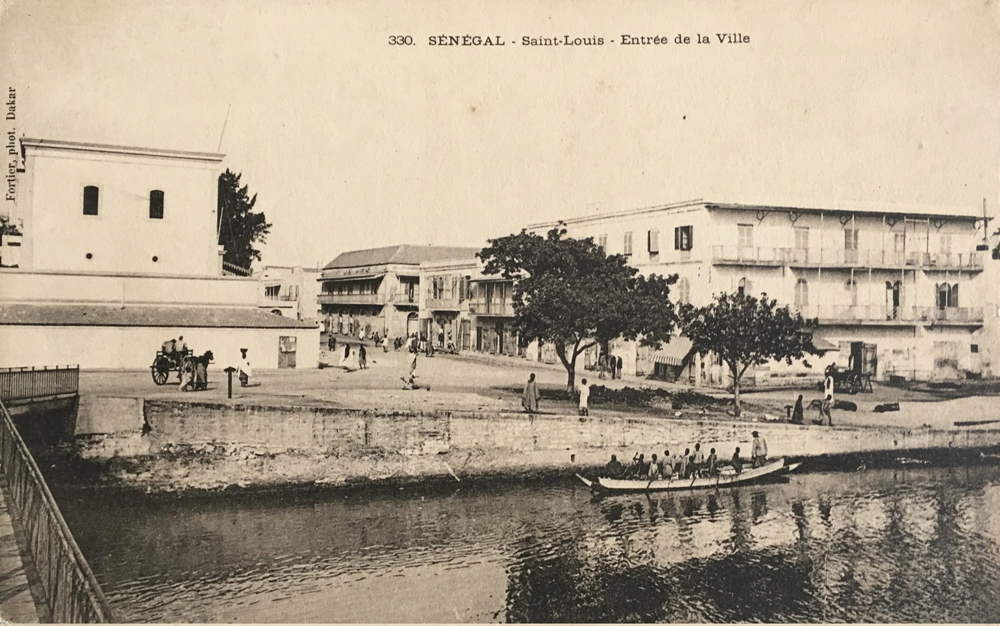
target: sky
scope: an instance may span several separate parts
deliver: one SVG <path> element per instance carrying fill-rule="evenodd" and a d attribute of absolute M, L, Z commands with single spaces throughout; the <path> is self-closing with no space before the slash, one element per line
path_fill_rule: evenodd
<path fill-rule="evenodd" d="M 324 265 L 342 251 L 404 243 L 476 246 L 535 222 L 692 199 L 734 202 L 831 202 L 980 207 L 1000 215 L 1000 10 L 996 1 L 898 0 L 518 1 L 380 0 L 368 1 L 244 0 L 0 0 L 0 93 L 16 88 L 17 119 L 3 130 L 30 137 L 226 153 L 223 166 L 240 173 L 273 227 L 262 253 L 266 264 Z M 504 47 L 429 46 L 430 35 L 499 35 Z M 562 37 L 603 38 L 602 46 L 524 46 L 521 38 Z M 667 35 L 667 45 L 622 46 L 621 35 Z M 717 33 L 748 35 L 749 43 L 719 44 Z M 412 36 L 415 45 L 389 45 L 392 35 Z M 677 34 L 690 36 L 691 44 L 673 44 Z M 712 44 L 695 44 L 697 34 L 710 36 Z"/>

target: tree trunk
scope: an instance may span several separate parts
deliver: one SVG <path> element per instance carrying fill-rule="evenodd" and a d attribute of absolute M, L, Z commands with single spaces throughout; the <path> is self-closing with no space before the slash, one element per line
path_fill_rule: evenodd
<path fill-rule="evenodd" d="M 741 417 L 740 392 L 740 379 L 735 372 L 733 372 L 734 378 L 733 386 L 734 392 L 734 413 L 735 417 Z"/>
<path fill-rule="evenodd" d="M 575 389 L 575 355 L 572 361 L 566 358 L 565 345 L 560 341 L 555 342 L 555 347 L 557 355 L 567 371 L 568 375 L 567 390 L 568 395 L 573 396 Z"/>

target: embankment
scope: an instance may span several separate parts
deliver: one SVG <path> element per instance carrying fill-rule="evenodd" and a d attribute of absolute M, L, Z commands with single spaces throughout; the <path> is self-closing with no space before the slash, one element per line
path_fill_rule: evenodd
<path fill-rule="evenodd" d="M 749 456 L 752 429 L 766 438 L 771 457 L 826 457 L 833 455 L 900 453 L 939 449 L 987 449 L 1000 443 L 1000 429 L 991 427 L 946 430 L 926 428 L 792 426 L 784 423 L 752 423 L 718 420 L 690 420 L 627 416 L 530 415 L 492 412 L 387 412 L 317 407 L 263 406 L 238 403 L 149 400 L 134 398 L 83 397 L 78 406 L 75 434 L 80 456 L 106 465 L 115 482 L 153 490 L 210 489 L 239 485 L 402 483 L 432 479 L 465 480 L 500 476 L 514 478 L 588 471 L 604 464 L 612 453 L 629 460 L 635 452 L 681 451 L 699 442 L 706 451 L 714 446 L 722 459 L 730 457 L 737 445 Z"/>

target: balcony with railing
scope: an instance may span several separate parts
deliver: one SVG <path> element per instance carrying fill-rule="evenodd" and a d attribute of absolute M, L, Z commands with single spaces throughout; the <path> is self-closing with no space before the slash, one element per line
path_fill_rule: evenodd
<path fill-rule="evenodd" d="M 428 311 L 458 311 L 463 310 L 468 305 L 468 301 L 464 299 L 460 299 L 456 297 L 450 298 L 446 297 L 442 298 L 434 298 L 428 297 L 424 303 Z"/>
<path fill-rule="evenodd" d="M 330 292 L 322 292 L 317 299 L 319 304 L 332 305 L 381 305 L 385 304 L 385 297 L 380 294 L 345 294 Z"/>
<path fill-rule="evenodd" d="M 717 245 L 712 247 L 713 262 L 717 264 L 730 265 L 752 265 L 778 267 L 788 264 L 791 258 L 792 248 L 764 247 L 748 247 Z"/>
<path fill-rule="evenodd" d="M 509 298 L 505 299 L 497 298 L 475 298 L 470 301 L 470 311 L 474 311 L 476 315 L 484 316 L 488 315 L 495 316 L 514 316 L 514 310 L 512 302 Z"/>
<path fill-rule="evenodd" d="M 818 319 L 820 324 L 857 323 L 900 325 L 948 323 L 959 325 L 966 324 L 981 324 L 984 318 L 983 307 L 949 307 L 945 308 L 927 307 L 896 307 L 881 305 L 813 305 L 792 308 L 797 310 L 807 319 Z"/>
<path fill-rule="evenodd" d="M 979 253 L 946 253 L 904 252 L 889 250 L 865 249 L 830 249 L 791 249 L 788 265 L 792 267 L 836 267 L 906 269 L 970 271 L 981 271 L 983 267 L 983 256 Z"/>

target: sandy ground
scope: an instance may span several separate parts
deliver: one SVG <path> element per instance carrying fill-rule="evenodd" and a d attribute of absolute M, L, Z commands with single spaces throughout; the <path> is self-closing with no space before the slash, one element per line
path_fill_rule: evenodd
<path fill-rule="evenodd" d="M 404 390 L 401 378 L 409 372 L 407 352 L 368 347 L 368 370 L 339 368 L 339 354 L 321 353 L 321 363 L 334 366 L 318 369 L 257 371 L 249 387 L 241 388 L 234 378 L 233 401 L 285 405 L 314 405 L 385 410 L 520 411 L 520 390 L 533 371 L 546 398 L 541 405 L 542 412 L 567 413 L 577 410 L 573 401 L 547 398 L 566 388 L 566 374 L 562 366 L 534 363 L 511 357 L 419 355 L 415 378 L 420 390 Z M 989 395 L 957 396 L 960 390 L 922 391 L 876 385 L 873 393 L 837 397 L 858 404 L 858 411 L 834 411 L 835 425 L 952 428 L 955 421 L 1000 419 L 1000 398 L 995 393 L 996 386 L 981 386 Z M 226 401 L 227 388 L 223 363 L 209 368 L 210 390 L 198 392 L 180 392 L 174 373 L 168 384 L 157 388 L 148 371 L 82 371 L 79 390 L 85 394 L 193 401 Z M 785 405 L 790 405 L 801 392 L 806 404 L 822 395 L 817 389 L 807 389 L 744 393 L 744 420 L 754 421 L 785 420 Z M 592 415 L 642 412 L 669 418 L 727 417 L 728 407 L 686 407 L 678 411 L 666 406 L 661 409 L 634 409 L 591 403 Z M 685 386 L 627 376 L 620 380 L 599 380 L 590 372 L 578 371 L 577 377 L 611 388 L 654 387 L 680 392 Z M 900 412 L 874 413 L 875 405 L 899 401 Z M 819 418 L 817 411 L 806 409 L 806 421 Z M 724 391 L 710 391 L 714 396 L 727 397 Z"/>

